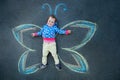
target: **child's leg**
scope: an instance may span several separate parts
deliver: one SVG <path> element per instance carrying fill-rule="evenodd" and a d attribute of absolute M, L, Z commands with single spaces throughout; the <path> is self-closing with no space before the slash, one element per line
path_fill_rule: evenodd
<path fill-rule="evenodd" d="M 44 43 L 43 44 L 43 49 L 42 60 L 42 64 L 45 65 L 47 64 L 47 56 L 49 52 L 48 49 L 48 44 Z"/>
<path fill-rule="evenodd" d="M 51 53 L 55 62 L 55 64 L 59 64 L 59 61 L 56 49 L 56 43 L 54 42 L 55 43 L 51 43 L 51 45 L 49 46 L 51 46 L 49 50 Z"/>

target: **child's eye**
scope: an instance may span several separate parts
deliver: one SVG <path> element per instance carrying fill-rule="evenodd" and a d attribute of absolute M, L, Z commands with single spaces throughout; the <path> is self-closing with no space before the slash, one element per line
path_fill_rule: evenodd
<path fill-rule="evenodd" d="M 53 23 L 55 22 L 50 22 Z"/>

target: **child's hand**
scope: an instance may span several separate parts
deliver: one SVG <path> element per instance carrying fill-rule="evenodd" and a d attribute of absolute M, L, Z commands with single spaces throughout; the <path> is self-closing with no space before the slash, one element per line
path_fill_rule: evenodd
<path fill-rule="evenodd" d="M 36 37 L 38 35 L 36 33 L 32 33 L 31 35 L 32 37 Z"/>
<path fill-rule="evenodd" d="M 71 30 L 66 30 L 66 35 L 67 35 L 71 33 Z"/>
<path fill-rule="evenodd" d="M 71 30 L 68 30 L 69 35 L 71 32 Z"/>

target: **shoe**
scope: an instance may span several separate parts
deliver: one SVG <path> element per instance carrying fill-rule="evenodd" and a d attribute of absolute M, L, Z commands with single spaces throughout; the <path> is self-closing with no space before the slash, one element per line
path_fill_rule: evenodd
<path fill-rule="evenodd" d="M 59 64 L 57 64 L 55 65 L 57 70 L 61 70 L 61 65 Z"/>
<path fill-rule="evenodd" d="M 41 69 L 47 68 L 46 67 L 46 65 L 42 64 L 40 68 Z"/>

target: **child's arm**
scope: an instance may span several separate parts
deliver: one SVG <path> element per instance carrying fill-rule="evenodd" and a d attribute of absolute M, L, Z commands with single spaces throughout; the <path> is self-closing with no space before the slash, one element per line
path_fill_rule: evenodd
<path fill-rule="evenodd" d="M 38 32 L 32 33 L 31 36 L 33 37 L 37 37 L 42 35 L 43 29 L 43 28 Z"/>
<path fill-rule="evenodd" d="M 63 30 L 56 27 L 55 28 L 56 32 L 60 34 L 66 34 L 67 35 L 71 33 L 71 30 Z"/>

